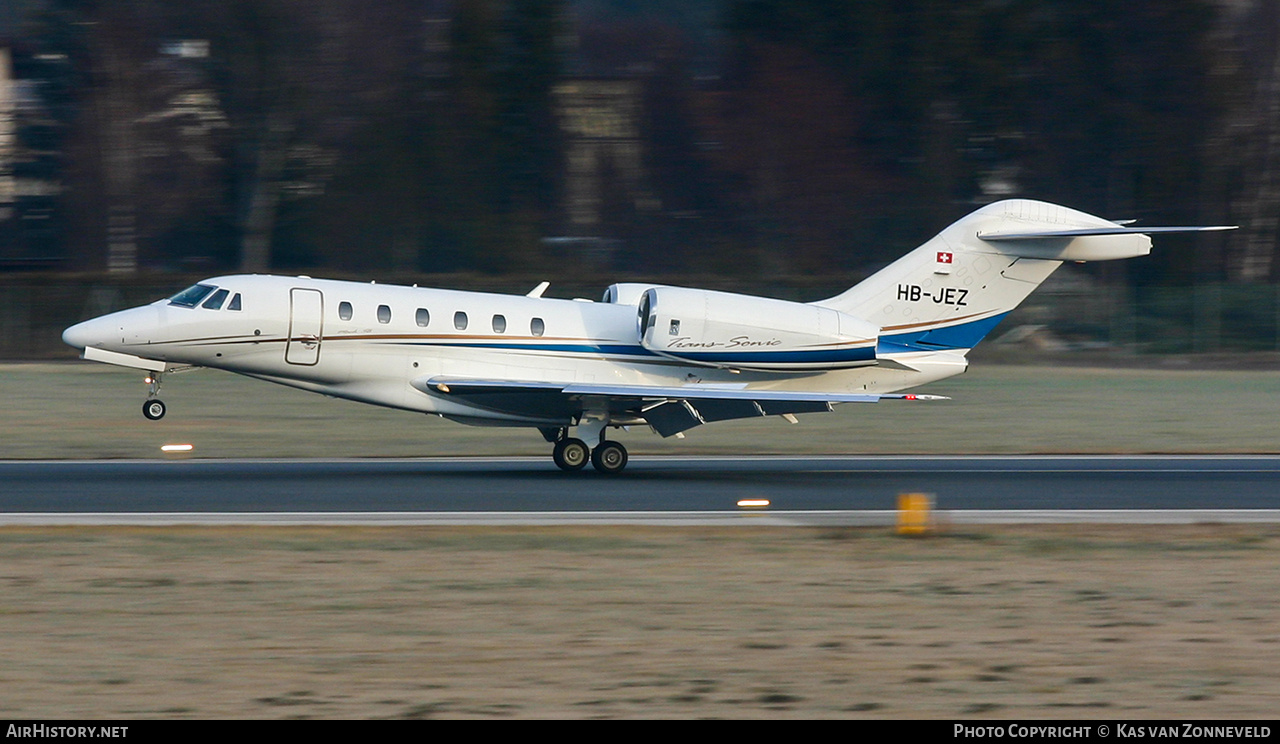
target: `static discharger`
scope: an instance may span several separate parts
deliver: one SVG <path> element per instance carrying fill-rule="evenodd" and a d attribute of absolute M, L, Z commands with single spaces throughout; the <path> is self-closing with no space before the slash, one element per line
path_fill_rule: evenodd
<path fill-rule="evenodd" d="M 770 501 L 767 499 L 742 499 L 737 502 L 737 506 L 741 508 L 765 508 L 770 505 Z"/>
<path fill-rule="evenodd" d="M 901 535 L 924 535 L 933 532 L 935 528 L 933 513 L 934 498 L 932 494 L 914 493 L 901 493 L 898 498 L 898 508 L 897 533 Z"/>

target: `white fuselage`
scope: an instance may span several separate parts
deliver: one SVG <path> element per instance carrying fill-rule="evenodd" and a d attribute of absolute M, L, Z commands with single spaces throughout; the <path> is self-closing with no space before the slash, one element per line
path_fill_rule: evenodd
<path fill-rule="evenodd" d="M 167 368 L 193 366 L 221 369 L 336 397 L 481 423 L 539 425 L 558 423 L 539 416 L 478 408 L 434 391 L 425 381 L 453 378 L 558 383 L 676 386 L 696 381 L 768 389 L 854 393 L 889 393 L 961 373 L 967 367 L 962 350 L 881 354 L 879 364 L 848 369 L 785 371 L 764 371 L 692 364 L 650 351 L 642 345 L 637 291 L 611 292 L 613 302 L 593 302 L 280 276 L 230 275 L 200 282 L 226 292 L 218 307 L 182 306 L 166 300 L 92 319 L 66 330 L 67 343 L 165 363 Z"/>

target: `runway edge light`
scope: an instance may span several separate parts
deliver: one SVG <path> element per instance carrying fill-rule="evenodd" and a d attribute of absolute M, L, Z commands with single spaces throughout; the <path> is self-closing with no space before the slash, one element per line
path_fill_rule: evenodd
<path fill-rule="evenodd" d="M 901 493 L 898 497 L 898 507 L 897 534 L 918 536 L 932 533 L 935 527 L 933 517 L 934 496 L 930 494 L 916 493 Z"/>

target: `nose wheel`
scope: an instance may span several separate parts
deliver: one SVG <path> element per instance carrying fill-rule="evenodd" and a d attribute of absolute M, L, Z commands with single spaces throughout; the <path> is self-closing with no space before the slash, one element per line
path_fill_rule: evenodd
<path fill-rule="evenodd" d="M 159 372 L 148 375 L 144 380 L 148 385 L 148 398 L 143 405 L 143 414 L 145 418 L 155 421 L 164 417 L 167 409 L 165 404 L 160 400 L 155 397 L 159 391 L 161 383 L 161 376 Z"/>
<path fill-rule="evenodd" d="M 143 416 L 150 420 L 158 420 L 164 417 L 166 410 L 166 406 L 160 399 L 152 399 L 144 402 L 143 409 Z"/>

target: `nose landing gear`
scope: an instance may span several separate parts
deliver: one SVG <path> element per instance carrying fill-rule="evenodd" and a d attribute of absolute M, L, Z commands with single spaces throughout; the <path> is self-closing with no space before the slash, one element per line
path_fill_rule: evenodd
<path fill-rule="evenodd" d="M 167 410 L 167 408 L 163 401 L 157 398 L 161 383 L 161 378 L 160 373 L 156 372 L 151 374 L 143 380 L 148 384 L 148 398 L 143 405 L 143 414 L 145 418 L 155 421 L 163 418 Z"/>
<path fill-rule="evenodd" d="M 143 415 L 150 420 L 159 420 L 166 414 L 166 405 L 160 399 L 152 399 L 144 402 L 143 409 Z"/>

